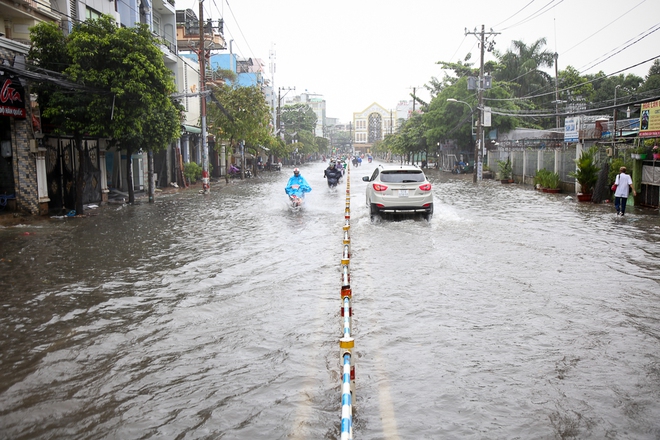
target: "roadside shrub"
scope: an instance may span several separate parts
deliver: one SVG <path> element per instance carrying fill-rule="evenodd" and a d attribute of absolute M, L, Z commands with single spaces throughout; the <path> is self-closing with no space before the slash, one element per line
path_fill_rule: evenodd
<path fill-rule="evenodd" d="M 194 162 L 184 164 L 184 177 L 190 181 L 190 183 L 193 183 L 200 179 L 202 174 L 202 168 L 198 164 Z"/>

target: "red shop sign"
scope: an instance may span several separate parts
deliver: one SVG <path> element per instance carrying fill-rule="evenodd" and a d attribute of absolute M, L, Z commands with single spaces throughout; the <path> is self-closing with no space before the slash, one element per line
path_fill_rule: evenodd
<path fill-rule="evenodd" d="M 25 101 L 25 93 L 23 87 L 16 79 L 10 78 L 5 78 L 3 82 L 0 76 L 0 82 L 2 85 L 0 89 L 0 116 L 9 116 L 22 119 L 26 118 Z"/>

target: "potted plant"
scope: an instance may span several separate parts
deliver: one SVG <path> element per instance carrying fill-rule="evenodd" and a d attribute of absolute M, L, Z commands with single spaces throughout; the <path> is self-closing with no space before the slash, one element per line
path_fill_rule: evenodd
<path fill-rule="evenodd" d="M 543 191 L 546 187 L 546 182 L 549 171 L 545 169 L 540 169 L 539 171 L 538 169 L 534 178 L 534 184 L 536 189 Z"/>
<path fill-rule="evenodd" d="M 631 154 L 631 158 L 639 160 L 643 160 L 646 159 L 648 148 L 644 143 L 639 144 L 639 145 L 632 149 Z"/>
<path fill-rule="evenodd" d="M 510 157 L 505 161 L 498 160 L 499 176 L 502 183 L 512 183 L 512 167 Z"/>
<path fill-rule="evenodd" d="M 658 145 L 654 145 L 652 148 L 653 158 L 653 160 L 660 160 L 660 149 Z"/>
<path fill-rule="evenodd" d="M 559 174 L 555 172 L 548 172 L 548 173 L 545 179 L 545 186 L 546 192 L 551 193 L 557 193 L 561 192 L 560 184 L 561 180 Z"/>
<path fill-rule="evenodd" d="M 599 168 L 595 161 L 595 155 L 598 147 L 593 146 L 587 150 L 583 150 L 580 155 L 581 156 L 573 161 L 576 163 L 576 171 L 568 174 L 569 176 L 575 178 L 580 185 L 581 189 L 581 193 L 578 193 L 578 201 L 590 201 L 592 196 L 593 188 L 598 179 Z"/>
<path fill-rule="evenodd" d="M 549 175 L 551 172 L 545 169 L 537 170 L 534 180 L 535 187 L 543 192 L 547 192 Z"/>

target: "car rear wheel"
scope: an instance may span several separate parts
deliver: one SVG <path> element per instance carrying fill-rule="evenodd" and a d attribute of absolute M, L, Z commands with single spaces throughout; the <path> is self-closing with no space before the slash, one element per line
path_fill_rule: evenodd
<path fill-rule="evenodd" d="M 376 205 L 377 204 L 371 203 L 370 206 L 370 216 L 371 220 L 373 220 L 375 216 L 379 215 L 379 211 Z"/>
<path fill-rule="evenodd" d="M 429 221 L 432 219 L 433 213 L 433 204 L 431 204 L 428 211 L 423 214 L 423 218 L 428 221 Z"/>

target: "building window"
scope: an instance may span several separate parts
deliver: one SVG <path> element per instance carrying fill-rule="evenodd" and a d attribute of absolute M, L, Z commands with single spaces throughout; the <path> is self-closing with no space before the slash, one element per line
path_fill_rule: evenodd
<path fill-rule="evenodd" d="M 85 21 L 102 18 L 101 17 L 101 13 L 87 6 L 86 8 L 85 17 Z"/>
<path fill-rule="evenodd" d="M 161 35 L 160 24 L 160 17 L 154 14 L 153 17 L 153 31 L 155 34 L 160 36 Z"/>

